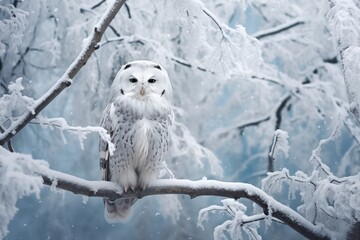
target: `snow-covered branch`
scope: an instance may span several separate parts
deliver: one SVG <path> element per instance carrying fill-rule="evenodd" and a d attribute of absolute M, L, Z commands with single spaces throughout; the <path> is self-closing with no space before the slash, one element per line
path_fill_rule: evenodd
<path fill-rule="evenodd" d="M 352 0 L 328 0 L 330 8 L 328 19 L 332 34 L 337 44 L 341 59 L 342 67 L 347 95 L 350 105 L 350 110 L 360 125 L 360 105 L 359 86 L 358 82 L 360 77 L 360 67 L 359 63 L 360 59 L 360 43 L 359 39 L 360 33 L 360 10 Z"/>
<path fill-rule="evenodd" d="M 59 129 L 64 142 L 66 143 L 66 140 L 63 134 L 63 131 L 66 131 L 73 135 L 78 137 L 80 145 L 82 150 L 84 150 L 84 145 L 83 141 L 86 139 L 88 134 L 93 133 L 98 133 L 100 137 L 103 141 L 106 141 L 109 147 L 110 152 L 113 152 L 115 149 L 115 145 L 111 142 L 111 138 L 109 133 L 103 128 L 99 126 L 85 126 L 87 127 L 72 126 L 68 125 L 68 124 L 64 118 L 47 118 L 40 115 L 31 121 L 31 123 L 39 124 L 43 126 L 49 126 L 50 128 L 54 127 Z"/>
<path fill-rule="evenodd" d="M 97 181 L 89 181 L 63 173 L 43 168 L 36 171 L 43 179 L 45 184 L 54 187 L 66 190 L 74 193 L 92 197 L 103 197 L 112 199 L 132 197 L 141 198 L 152 195 L 175 194 L 183 194 L 188 195 L 192 198 L 203 196 L 217 196 L 236 199 L 245 198 L 254 202 L 262 208 L 265 214 L 271 214 L 275 218 L 285 223 L 301 234 L 310 239 L 330 239 L 330 235 L 323 228 L 314 225 L 292 209 L 282 204 L 274 199 L 263 191 L 250 184 L 234 182 L 223 182 L 212 180 L 202 180 L 196 181 L 172 179 L 158 180 L 151 186 L 144 190 L 127 191 L 125 194 L 117 184 L 111 182 Z"/>
<path fill-rule="evenodd" d="M 15 121 L 11 123 L 10 127 L 5 130 L 0 136 L 0 145 L 4 145 L 8 141 L 34 118 L 51 102 L 65 89 L 71 85 L 73 79 L 80 70 L 86 63 L 94 51 L 99 47 L 98 43 L 100 42 L 101 38 L 105 31 L 108 26 L 120 9 L 125 2 L 125 0 L 115 0 L 108 8 L 99 21 L 95 26 L 88 38 L 84 40 L 84 44 L 83 48 L 77 57 L 74 61 L 69 67 L 61 78 L 56 82 L 54 86 L 50 89 L 40 98 L 34 102 L 33 106 L 25 113 Z"/>

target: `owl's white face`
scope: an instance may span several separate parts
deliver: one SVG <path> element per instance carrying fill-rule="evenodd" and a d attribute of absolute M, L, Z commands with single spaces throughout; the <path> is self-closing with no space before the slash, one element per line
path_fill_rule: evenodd
<path fill-rule="evenodd" d="M 139 100 L 147 100 L 157 98 L 164 98 L 168 101 L 171 101 L 172 93 L 172 89 L 170 80 L 168 75 L 164 68 L 158 64 L 150 61 L 142 60 L 130 62 L 122 66 L 114 81 L 112 85 L 112 93 L 111 91 L 112 98 L 121 95 L 119 94 Z"/>

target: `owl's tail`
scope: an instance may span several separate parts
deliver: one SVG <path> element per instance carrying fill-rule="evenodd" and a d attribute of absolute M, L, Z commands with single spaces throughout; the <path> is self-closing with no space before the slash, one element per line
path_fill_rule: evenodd
<path fill-rule="evenodd" d="M 130 219 L 131 215 L 131 206 L 139 199 L 135 198 L 125 198 L 123 199 L 118 199 L 114 201 L 106 200 L 104 200 L 104 203 L 105 207 L 104 212 L 105 220 L 109 223 L 121 223 L 126 222 Z"/>

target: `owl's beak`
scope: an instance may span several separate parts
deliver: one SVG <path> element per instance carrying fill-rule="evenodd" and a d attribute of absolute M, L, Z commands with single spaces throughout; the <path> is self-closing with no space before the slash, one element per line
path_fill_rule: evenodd
<path fill-rule="evenodd" d="M 143 96 L 145 95 L 145 89 L 142 87 L 140 91 L 140 95 Z"/>

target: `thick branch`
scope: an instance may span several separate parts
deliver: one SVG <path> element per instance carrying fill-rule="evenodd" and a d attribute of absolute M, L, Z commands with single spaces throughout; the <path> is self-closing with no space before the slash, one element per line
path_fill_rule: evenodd
<path fill-rule="evenodd" d="M 54 185 L 58 188 L 66 190 L 74 193 L 92 197 L 102 197 L 111 199 L 133 197 L 140 198 L 151 195 L 174 194 L 183 194 L 188 195 L 192 198 L 200 196 L 217 196 L 237 199 L 242 198 L 246 198 L 258 204 L 264 211 L 267 215 L 271 211 L 271 215 L 285 223 L 304 236 L 310 239 L 330 239 L 330 235 L 325 232 L 322 228 L 314 225 L 295 211 L 277 201 L 260 189 L 246 183 L 224 182 L 209 180 L 203 180 L 197 181 L 169 179 L 163 180 L 157 180 L 153 185 L 142 191 L 138 190 L 122 193 L 122 189 L 116 184 L 111 182 L 97 181 L 89 181 L 56 171 L 45 169 L 36 172 L 43 178 L 45 185 Z"/>
<path fill-rule="evenodd" d="M 80 53 L 61 78 L 57 81 L 55 85 L 49 90 L 39 99 L 36 101 L 32 107 L 32 112 L 30 110 L 23 115 L 8 128 L 4 133 L 0 135 L 0 145 L 4 145 L 8 141 L 23 128 L 34 118 L 51 102 L 65 89 L 71 85 L 73 79 L 80 70 L 86 63 L 92 54 L 97 48 L 102 36 L 112 20 L 116 15 L 122 6 L 125 2 L 125 0 L 115 0 L 112 5 L 108 8 L 94 28 L 88 39 L 89 39 L 85 45 Z"/>
<path fill-rule="evenodd" d="M 338 50 L 340 54 L 340 60 L 342 67 L 347 95 L 350 105 L 350 110 L 356 119 L 359 126 L 360 124 L 360 97 L 358 89 L 358 81 L 360 77 L 360 68 L 359 64 L 360 56 L 360 46 L 358 37 L 360 32 L 358 16 L 360 15 L 360 10 L 352 0 L 341 1 L 329 0 L 328 1 L 330 8 L 328 16 L 329 25 L 333 36 L 338 46 Z"/>

